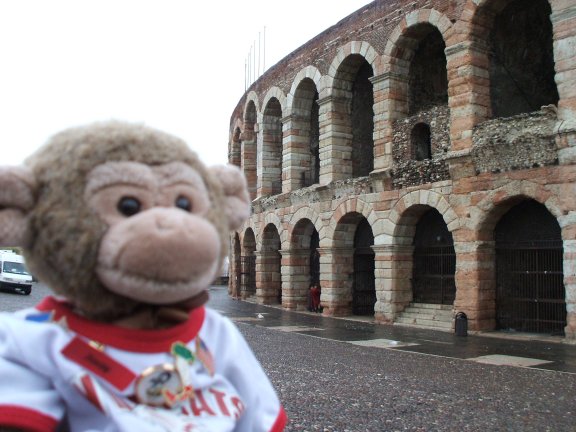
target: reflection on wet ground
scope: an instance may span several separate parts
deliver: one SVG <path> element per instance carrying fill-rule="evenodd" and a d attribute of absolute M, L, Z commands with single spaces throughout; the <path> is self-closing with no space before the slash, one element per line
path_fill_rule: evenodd
<path fill-rule="evenodd" d="M 265 306 L 246 301 L 235 300 L 228 296 L 226 287 L 213 287 L 210 291 L 211 300 L 208 305 L 234 321 L 262 326 L 280 331 L 289 331 L 316 337 L 357 344 L 445 357 L 464 359 L 486 363 L 538 368 L 572 373 L 576 373 L 576 345 L 565 343 L 561 337 L 538 339 L 538 336 L 528 335 L 497 333 L 482 335 L 457 336 L 452 333 L 394 325 L 382 325 L 373 323 L 370 319 L 348 319 L 325 317 L 319 314 L 304 312 L 287 311 L 278 306 Z"/>

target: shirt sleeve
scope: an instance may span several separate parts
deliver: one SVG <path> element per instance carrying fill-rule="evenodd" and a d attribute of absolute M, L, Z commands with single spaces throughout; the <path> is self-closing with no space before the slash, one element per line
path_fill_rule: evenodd
<path fill-rule="evenodd" d="M 54 430 L 64 414 L 63 404 L 49 378 L 39 373 L 27 364 L 27 360 L 22 356 L 15 341 L 19 338 L 26 338 L 26 334 L 16 335 L 12 330 L 12 326 L 6 324 L 6 320 L 0 319 L 0 426 L 10 426 L 35 431 L 45 431 Z M 47 353 L 37 352 L 38 359 Z"/>
<path fill-rule="evenodd" d="M 272 385 L 265 372 L 246 341 L 237 328 L 229 319 L 220 316 L 221 322 L 217 334 L 206 338 L 215 342 L 215 365 L 230 381 L 235 387 L 241 397 L 244 404 L 244 411 L 235 430 L 249 432 L 278 432 L 283 431 L 287 422 L 287 416 Z"/>

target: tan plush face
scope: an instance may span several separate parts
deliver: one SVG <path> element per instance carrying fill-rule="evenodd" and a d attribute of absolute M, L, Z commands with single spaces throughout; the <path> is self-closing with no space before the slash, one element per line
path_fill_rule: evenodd
<path fill-rule="evenodd" d="M 148 127 L 120 122 L 105 122 L 62 131 L 26 161 L 26 167 L 0 167 L 0 246 L 19 246 L 23 248 L 27 263 L 32 272 L 55 292 L 65 297 L 86 317 L 105 321 L 127 316 L 144 307 L 183 304 L 207 288 L 216 276 L 227 250 L 228 232 L 240 226 L 249 215 L 250 203 L 245 178 L 238 168 L 231 166 L 205 167 L 183 141 L 173 136 Z"/>
<path fill-rule="evenodd" d="M 219 233 L 211 222 L 205 218 L 212 204 L 207 189 L 201 176 L 197 171 L 182 163 L 176 162 L 153 167 L 133 162 L 110 162 L 97 167 L 89 174 L 85 196 L 89 207 L 110 226 L 102 238 L 98 258 L 96 272 L 103 284 L 111 291 L 138 301 L 159 304 L 169 304 L 192 297 L 206 288 L 217 275 L 221 251 Z"/>

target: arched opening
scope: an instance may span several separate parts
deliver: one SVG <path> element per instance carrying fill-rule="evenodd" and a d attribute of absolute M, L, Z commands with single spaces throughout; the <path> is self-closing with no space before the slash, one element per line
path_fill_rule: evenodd
<path fill-rule="evenodd" d="M 309 132 L 309 145 L 310 159 L 309 180 L 310 184 L 315 184 L 319 183 L 320 166 L 319 139 L 320 135 L 319 124 L 319 107 L 318 100 L 319 96 L 317 91 L 315 91 L 310 111 Z"/>
<path fill-rule="evenodd" d="M 239 127 L 235 128 L 232 140 L 230 152 L 228 159 L 231 164 L 241 168 L 241 132 Z"/>
<path fill-rule="evenodd" d="M 425 123 L 417 123 L 413 128 L 411 132 L 411 143 L 413 155 L 413 158 L 418 161 L 426 160 L 431 158 L 431 135 L 430 126 Z"/>
<path fill-rule="evenodd" d="M 338 146 L 341 147 L 338 174 L 342 178 L 366 176 L 373 170 L 374 156 L 374 143 L 373 139 L 374 125 L 374 115 L 373 106 L 374 102 L 373 87 L 370 79 L 373 75 L 373 69 L 363 56 L 355 53 L 345 58 L 339 67 L 334 80 L 332 108 L 334 112 L 332 120 L 334 129 L 338 132 Z"/>
<path fill-rule="evenodd" d="M 374 258 L 375 254 L 371 247 L 374 243 L 374 236 L 370 225 L 366 219 L 362 218 L 357 226 L 354 237 L 354 254 L 353 261 L 354 277 L 352 293 L 352 312 L 356 315 L 374 315 L 374 306 L 376 302 L 375 283 L 375 277 L 374 273 L 375 267 Z"/>
<path fill-rule="evenodd" d="M 392 123 L 392 157 L 395 175 L 391 178 L 395 188 L 403 188 L 450 179 L 449 167 L 444 156 L 450 149 L 450 109 L 448 105 L 448 83 L 447 62 L 445 52 L 445 42 L 442 34 L 438 28 L 428 23 L 419 23 L 406 28 L 398 40 L 392 53 L 391 66 L 397 76 L 408 76 L 408 83 L 403 79 L 392 77 L 390 83 L 394 102 L 391 106 L 390 118 Z"/>
<path fill-rule="evenodd" d="M 441 214 L 435 209 L 431 209 L 422 215 L 416 226 L 413 243 L 414 247 L 413 256 L 412 285 L 413 299 L 415 303 L 450 305 L 454 302 L 456 290 L 454 277 L 456 266 L 456 259 L 453 238 Z"/>
<path fill-rule="evenodd" d="M 370 79 L 373 75 L 373 71 L 372 66 L 363 60 L 359 67 L 352 85 L 351 121 L 352 129 L 352 176 L 355 177 L 367 176 L 373 170 L 374 162 L 373 140 L 374 118 L 373 103 L 374 105 L 373 86 Z"/>
<path fill-rule="evenodd" d="M 238 298 L 240 292 L 241 272 L 241 247 L 239 235 L 238 233 L 235 233 L 232 247 L 233 255 L 231 264 L 232 268 L 231 274 L 235 276 L 229 279 L 229 283 L 230 289 L 230 293 L 234 298 Z"/>
<path fill-rule="evenodd" d="M 282 111 L 280 103 L 277 98 L 271 98 L 265 107 L 262 124 L 263 131 L 262 160 L 261 176 L 262 180 L 262 189 L 259 196 L 274 195 L 282 193 L 282 124 L 281 119 L 282 115 Z"/>
<path fill-rule="evenodd" d="M 255 127 L 257 119 L 256 114 L 256 108 L 254 102 L 250 101 L 247 106 L 244 122 L 244 130 L 241 135 L 242 141 L 241 150 L 242 154 L 241 161 L 241 167 L 246 177 L 248 187 L 251 199 L 255 199 L 257 190 L 257 175 L 256 152 L 256 138 Z"/>
<path fill-rule="evenodd" d="M 409 69 L 409 95 L 408 99 L 409 115 L 412 115 L 435 106 L 447 105 L 448 101 L 447 64 L 445 53 L 445 42 L 437 28 L 429 24 L 419 24 L 409 31 L 409 37 L 418 41 Z"/>
<path fill-rule="evenodd" d="M 256 257 L 255 253 L 256 249 L 256 243 L 254 233 L 252 229 L 248 228 L 245 233 L 244 236 L 240 261 L 241 276 L 240 283 L 240 294 L 243 299 L 255 295 L 256 291 Z"/>
<path fill-rule="evenodd" d="M 563 335 L 566 324 L 566 307 L 563 271 L 563 247 L 560 227 L 557 221 L 543 205 L 533 200 L 526 200 L 515 206 L 502 217 L 495 228 L 496 268 L 496 323 L 498 329 L 506 330 Z"/>
<path fill-rule="evenodd" d="M 260 267 L 260 278 L 262 290 L 262 299 L 264 304 L 282 304 L 282 289 L 281 266 L 281 256 L 280 252 L 281 244 L 280 237 L 277 229 L 274 224 L 268 224 L 265 228 L 263 234 L 263 239 L 261 260 Z"/>
<path fill-rule="evenodd" d="M 309 269 L 310 283 L 315 284 L 320 284 L 320 256 L 318 251 L 319 245 L 319 234 L 315 229 L 311 235 L 310 244 L 310 250 Z"/>
<path fill-rule="evenodd" d="M 300 188 L 310 186 L 319 182 L 319 134 L 319 107 L 318 100 L 319 96 L 314 81 L 309 78 L 305 78 L 299 84 L 294 94 L 292 111 L 293 115 L 293 129 L 299 132 L 291 137 L 294 144 L 291 149 L 292 156 L 296 162 L 294 169 L 294 174 L 299 176 L 298 180 Z"/>
<path fill-rule="evenodd" d="M 513 0 L 500 10 L 496 10 L 502 2 L 490 3 L 493 19 L 489 38 L 490 56 L 490 87 L 492 114 L 493 117 L 506 117 L 539 110 L 542 105 L 558 104 L 559 98 L 555 80 L 552 25 L 550 19 L 551 9 L 548 0 Z"/>

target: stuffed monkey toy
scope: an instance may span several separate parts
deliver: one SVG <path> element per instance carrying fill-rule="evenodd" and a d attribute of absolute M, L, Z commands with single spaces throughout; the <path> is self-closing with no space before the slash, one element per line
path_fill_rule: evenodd
<path fill-rule="evenodd" d="M 49 431 L 64 427 L 72 431 L 281 431 L 287 418 L 273 387 L 242 336 L 232 322 L 206 306 L 208 288 L 218 274 L 228 248 L 228 233 L 241 225 L 250 213 L 250 201 L 242 171 L 232 166 L 206 168 L 181 139 L 145 126 L 116 122 L 105 122 L 62 131 L 25 161 L 24 166 L 0 168 L 0 245 L 21 247 L 31 273 L 55 292 L 33 308 L 0 315 L 0 425 L 6 430 Z"/>

